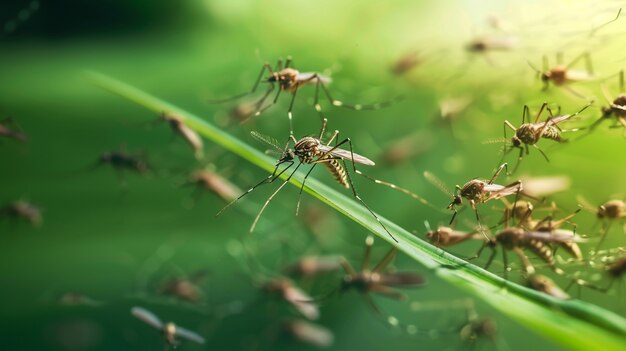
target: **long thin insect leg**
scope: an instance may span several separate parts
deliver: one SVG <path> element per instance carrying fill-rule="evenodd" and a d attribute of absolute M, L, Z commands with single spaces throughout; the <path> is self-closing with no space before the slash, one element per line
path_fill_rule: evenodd
<path fill-rule="evenodd" d="M 330 103 L 334 106 L 360 111 L 361 110 L 375 110 L 392 105 L 396 100 L 401 99 L 399 98 L 394 100 L 377 103 L 373 104 L 365 105 L 361 104 L 349 105 L 346 104 L 341 101 L 335 99 L 331 96 L 329 91 L 323 82 L 318 77 L 318 82 Z"/>
<path fill-rule="evenodd" d="M 540 117 L 544 110 L 547 106 L 547 102 L 544 102 L 541 107 L 537 114 L 537 115 L 535 119 L 534 123 L 537 123 L 540 118 Z M 544 126 L 545 127 L 548 123 L 549 119 Z"/>
<path fill-rule="evenodd" d="M 602 234 L 600 239 L 598 243 L 595 248 L 596 252 L 597 251 L 603 242 L 605 240 L 608 233 L 613 222 L 613 221 L 608 220 L 610 221 L 605 221 L 602 226 L 603 226 Z"/>
<path fill-rule="evenodd" d="M 505 281 L 506 280 L 508 280 L 508 260 L 505 248 L 502 248 L 502 252 L 504 269 L 503 273 Z"/>
<path fill-rule="evenodd" d="M 299 193 L 298 198 L 296 209 L 296 217 L 299 213 L 299 208 L 301 200 L 302 193 L 305 185 L 305 183 L 308 177 L 311 173 L 315 167 L 317 163 L 314 163 L 306 174 L 301 185 Z"/>
<path fill-rule="evenodd" d="M 490 246 L 489 247 L 492 251 L 488 259 L 486 265 L 485 263 L 484 269 L 487 270 L 490 266 L 497 253 L 496 247 Z M 487 245 L 486 243 L 485 245 Z"/>
<path fill-rule="evenodd" d="M 371 254 L 371 250 L 373 245 L 374 240 L 373 236 L 369 235 L 368 236 L 365 241 L 365 247 L 363 259 L 361 269 L 363 271 L 367 270 L 369 267 L 369 262 Z"/>
<path fill-rule="evenodd" d="M 547 156 L 544 151 L 535 144 L 531 145 L 538 150 L 539 150 L 539 151 L 546 160 L 548 162 L 550 162 L 548 157 Z"/>
<path fill-rule="evenodd" d="M 393 246 L 387 253 L 384 257 L 372 270 L 372 272 L 376 273 L 380 273 L 381 272 L 392 262 L 395 257 L 397 253 L 397 248 Z"/>
<path fill-rule="evenodd" d="M 508 168 L 507 163 L 502 163 L 504 164 L 501 164 L 497 171 L 494 174 L 488 183 L 488 184 L 492 185 L 502 171 L 502 170 L 506 168 L 508 174 Z"/>
<path fill-rule="evenodd" d="M 296 86 L 292 94 L 292 97 L 289 105 L 288 112 L 287 111 L 289 121 L 290 131 L 290 135 L 293 135 L 293 122 L 292 111 L 296 96 L 298 90 L 298 86 Z"/>
<path fill-rule="evenodd" d="M 266 208 L 272 200 L 277 193 L 288 183 L 291 178 L 302 164 L 303 163 L 298 163 L 294 170 L 284 181 L 279 187 L 276 191 L 274 191 L 266 201 L 257 215 L 251 227 L 249 232 L 252 233 L 254 230 L 259 219 Z"/>
<path fill-rule="evenodd" d="M 350 173 L 347 169 L 347 166 L 344 159 L 342 159 L 342 162 L 346 171 L 347 178 L 350 184 L 353 195 L 372 215 L 378 222 L 391 238 L 396 242 L 398 241 L 389 231 L 379 218 L 361 198 L 358 194 L 355 188 L 351 178 Z M 335 145 L 334 149 L 347 142 L 349 144 L 353 171 L 356 173 L 357 169 L 356 168 L 354 159 L 353 146 L 350 137 Z M 329 154 L 333 149 L 330 149 L 332 150 L 325 154 Z"/>
<path fill-rule="evenodd" d="M 391 188 L 398 191 L 410 196 L 415 199 L 421 203 L 434 209 L 440 212 L 440 208 L 433 205 L 428 201 L 422 197 L 414 193 L 407 189 L 398 186 L 392 183 L 387 182 L 376 179 L 367 175 L 363 173 L 359 170 L 356 170 L 356 173 L 368 179 L 377 184 L 383 185 Z"/>
<path fill-rule="evenodd" d="M 292 57 L 290 56 L 288 56 L 285 62 L 285 66 L 283 67 L 288 68 L 292 65 L 293 61 Z"/>
<path fill-rule="evenodd" d="M 266 69 L 272 76 L 273 72 L 273 71 L 269 63 L 265 63 L 262 67 L 260 72 L 251 90 L 247 92 L 223 99 L 213 100 L 209 100 L 209 103 L 221 103 L 230 101 L 235 100 L 242 97 L 253 94 L 257 89 L 263 77 L 263 75 Z"/>
<path fill-rule="evenodd" d="M 261 181 L 249 189 L 237 198 L 229 203 L 220 210 L 216 215 L 216 217 L 218 216 L 228 208 L 235 203 L 258 187 L 264 184 L 273 182 L 292 166 L 295 162 L 291 161 L 288 166 L 281 171 L 277 174 L 276 174 L 280 165 L 277 165 L 272 173 Z"/>

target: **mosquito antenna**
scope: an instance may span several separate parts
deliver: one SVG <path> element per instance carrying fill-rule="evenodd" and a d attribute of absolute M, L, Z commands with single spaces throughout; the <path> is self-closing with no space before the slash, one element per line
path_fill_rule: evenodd
<path fill-rule="evenodd" d="M 442 181 L 432 173 L 426 170 L 423 174 L 426 179 L 440 190 L 446 194 L 452 197 L 456 196 L 455 195 L 449 191 L 444 182 Z"/>
<path fill-rule="evenodd" d="M 590 33 L 588 37 L 590 38 L 597 32 L 604 27 L 616 21 L 617 21 L 621 14 L 622 10 L 620 7 L 615 18 L 593 29 Z"/>
<path fill-rule="evenodd" d="M 279 145 L 278 141 L 276 139 L 266 135 L 260 133 L 256 131 L 251 131 L 250 133 L 253 138 L 261 142 L 269 145 L 276 149 L 276 150 L 280 151 L 284 150 Z"/>

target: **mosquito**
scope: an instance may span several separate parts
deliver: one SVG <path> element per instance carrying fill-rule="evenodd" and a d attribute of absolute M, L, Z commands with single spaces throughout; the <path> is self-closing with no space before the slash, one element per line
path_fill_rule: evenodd
<path fill-rule="evenodd" d="M 284 272 L 301 277 L 307 277 L 316 275 L 322 273 L 333 272 L 341 269 L 341 259 L 337 256 L 303 256 L 296 262 L 284 268 Z"/>
<path fill-rule="evenodd" d="M 175 297 L 176 298 L 193 303 L 197 303 L 201 301 L 204 295 L 203 291 L 197 284 L 204 280 L 207 275 L 207 271 L 199 271 L 188 277 L 178 277 L 172 278 L 165 282 L 157 289 L 159 293 Z"/>
<path fill-rule="evenodd" d="M 318 138 L 311 136 L 306 136 L 298 140 L 294 136 L 290 135 L 284 148 L 280 148 L 276 140 L 253 131 L 251 135 L 256 139 L 269 145 L 281 153 L 274 170 L 269 176 L 258 183 L 220 210 L 217 215 L 221 214 L 224 210 L 261 185 L 272 183 L 295 164 L 296 157 L 299 161 L 294 169 L 277 189 L 266 201 L 256 217 L 250 229 L 252 233 L 262 213 L 274 197 L 289 181 L 301 165 L 306 164 L 311 165 L 304 178 L 301 185 L 296 210 L 296 215 L 299 210 L 300 198 L 307 179 L 317 164 L 321 164 L 334 176 L 337 182 L 347 189 L 351 189 L 353 197 L 360 202 L 377 221 L 385 231 L 393 240 L 397 241 L 380 219 L 362 199 L 356 190 L 353 183 L 345 161 L 346 159 L 352 162 L 352 168 L 355 173 L 364 175 L 356 169 L 355 163 L 370 166 L 376 165 L 369 159 L 353 152 L 352 141 L 348 138 L 338 142 L 339 131 L 335 130 L 329 140 L 325 142 L 323 138 L 328 119 L 324 119 Z M 339 147 L 348 143 L 350 152 Z M 281 164 L 288 165 L 279 171 Z M 335 140 L 335 146 L 330 145 Z M 293 149 L 289 146 L 293 142 Z"/>
<path fill-rule="evenodd" d="M 556 273 L 561 275 L 565 273 L 555 265 L 555 260 L 553 250 L 551 245 L 560 245 L 578 241 L 582 241 L 582 239 L 571 231 L 559 229 L 551 232 L 529 231 L 519 227 L 509 227 L 507 223 L 504 229 L 497 233 L 495 238 L 484 244 L 478 252 L 472 259 L 479 257 L 485 247 L 489 247 L 493 251 L 485 266 L 487 270 L 496 255 L 496 248 L 498 245 L 502 246 L 502 250 L 503 260 L 505 268 L 504 272 L 506 278 L 508 271 L 508 264 L 506 251 L 513 251 L 520 259 L 522 263 L 524 272 L 529 275 L 535 273 L 534 267 L 524 252 L 525 249 L 531 250 L 542 260 Z"/>
<path fill-rule="evenodd" d="M 25 220 L 31 224 L 36 227 L 40 226 L 43 220 L 40 208 L 27 201 L 20 200 L 0 207 L 0 219 L 4 218 L 13 219 L 18 219 L 20 218 Z"/>
<path fill-rule="evenodd" d="M 569 64 L 565 65 L 562 64 L 562 53 L 557 53 L 557 65 L 549 69 L 549 65 L 547 56 L 543 56 L 543 70 L 540 70 L 529 62 L 528 63 L 531 68 L 540 75 L 541 80 L 543 83 L 543 91 L 548 89 L 550 82 L 556 86 L 562 87 L 578 97 L 586 98 L 568 85 L 575 82 L 588 81 L 595 79 L 592 66 L 590 55 L 585 52 L 573 59 Z M 571 69 L 571 67 L 583 58 L 587 70 L 584 71 Z"/>
<path fill-rule="evenodd" d="M 312 297 L 295 285 L 295 283 L 286 278 L 275 278 L 261 284 L 261 289 L 267 292 L 278 296 L 293 307 L 303 316 L 311 320 L 319 319 L 319 308 L 313 301 Z"/>
<path fill-rule="evenodd" d="M 195 171 L 190 174 L 187 181 L 187 184 L 196 186 L 197 190 L 206 190 L 211 192 L 225 201 L 229 202 L 235 200 L 241 191 L 238 187 L 225 178 L 211 170 L 207 168 Z"/>
<path fill-rule="evenodd" d="M 141 307 L 135 307 L 131 308 L 131 314 L 140 320 L 163 333 L 166 343 L 174 348 L 176 348 L 180 343 L 177 338 L 187 339 L 187 340 L 200 344 L 205 344 L 205 339 L 201 336 L 194 332 L 186 329 L 177 325 L 172 322 L 163 323 L 155 314 Z"/>
<path fill-rule="evenodd" d="M 300 87 L 307 85 L 315 85 L 315 89 L 314 106 L 317 112 L 322 116 L 322 110 L 319 102 L 320 88 L 328 101 L 334 106 L 355 110 L 374 110 L 382 108 L 392 104 L 391 101 L 365 105 L 361 104 L 349 105 L 332 97 L 327 87 L 332 81 L 330 77 L 314 72 L 301 72 L 292 67 L 292 58 L 288 56 L 283 67 L 283 61 L 279 59 L 274 70 L 268 62 L 264 64 L 252 88 L 249 92 L 242 93 L 229 98 L 219 100 L 211 101 L 217 103 L 229 101 L 253 94 L 255 93 L 261 82 L 268 83 L 268 88 L 261 98 L 256 102 L 254 116 L 258 116 L 277 102 L 282 91 L 291 93 L 292 96 L 287 113 L 290 127 L 290 135 L 293 135 L 292 111 L 296 95 Z M 275 84 L 278 84 L 278 90 L 274 98 L 268 105 L 264 106 L 264 104 L 272 92 L 275 88 Z M 267 70 L 269 76 L 264 78 L 264 75 Z"/>
<path fill-rule="evenodd" d="M 110 151 L 101 154 L 98 160 L 99 164 L 108 164 L 119 174 L 124 171 L 133 171 L 142 174 L 147 173 L 150 169 L 147 163 L 142 155 L 133 155 L 129 154 L 123 149 L 119 151 Z"/>
<path fill-rule="evenodd" d="M 489 52 L 500 51 L 510 51 L 516 48 L 519 44 L 519 40 L 517 37 L 508 35 L 509 36 L 489 36 L 476 38 L 470 41 L 465 47 L 468 52 L 472 53 L 485 54 Z"/>
<path fill-rule="evenodd" d="M 565 141 L 561 136 L 561 132 L 567 132 L 576 131 L 580 129 L 563 130 L 557 125 L 576 116 L 589 107 L 594 102 L 592 101 L 583 107 L 577 112 L 573 114 L 569 114 L 553 116 L 551 109 L 548 107 L 546 102 L 543 103 L 533 123 L 531 123 L 529 107 L 524 105 L 522 116 L 522 122 L 519 128 L 517 128 L 507 120 L 504 121 L 504 126 L 503 130 L 504 136 L 503 158 L 511 151 L 516 148 L 520 150 L 517 163 L 514 170 L 514 173 L 519 166 L 524 154 L 529 155 L 529 146 L 535 147 L 549 163 L 549 159 L 543 150 L 536 145 L 541 139 L 549 139 L 561 143 Z M 515 133 L 511 140 L 511 146 L 507 148 L 507 139 L 506 132 L 508 126 Z M 544 110 L 547 110 L 550 115 L 547 120 L 543 122 L 538 122 Z"/>
<path fill-rule="evenodd" d="M 597 217 L 602 223 L 602 232 L 600 240 L 596 246 L 596 250 L 599 248 L 605 239 L 612 224 L 617 221 L 620 221 L 626 218 L 626 202 L 616 199 L 607 201 L 599 206 L 595 207 L 588 203 L 583 197 L 580 196 L 576 198 L 582 206 L 589 211 L 595 213 Z"/>
<path fill-rule="evenodd" d="M 16 122 L 11 116 L 0 121 L 0 137 L 4 137 L 13 139 L 20 142 L 27 142 L 27 136 L 23 132 L 16 130 L 20 128 L 19 127 Z"/>
<path fill-rule="evenodd" d="M 449 223 L 452 224 L 457 214 L 456 206 L 463 205 L 463 198 L 467 199 L 471 207 L 474 211 L 480 228 L 481 226 L 479 213 L 476 205 L 484 203 L 493 199 L 498 199 L 515 194 L 517 198 L 523 189 L 521 181 L 516 181 L 505 186 L 494 183 L 502 171 L 507 168 L 507 164 L 503 163 L 496 171 L 490 180 L 473 179 L 469 181 L 462 186 L 456 185 L 456 190 L 454 194 L 449 191 L 442 181 L 433 174 L 427 171 L 424 172 L 424 176 L 435 186 L 445 193 L 451 196 L 453 200 L 446 208 L 453 211 L 453 215 Z"/>
<path fill-rule="evenodd" d="M 424 62 L 424 60 L 419 51 L 415 50 L 407 53 L 399 57 L 394 63 L 391 67 L 391 71 L 394 75 L 399 76 L 403 75 L 407 73 L 416 67 Z"/>
<path fill-rule="evenodd" d="M 379 313 L 379 310 L 369 295 L 369 293 L 375 293 L 380 295 L 398 300 L 403 300 L 407 297 L 400 292 L 394 289 L 394 287 L 403 287 L 407 288 L 424 286 L 425 282 L 424 277 L 418 274 L 410 272 L 384 272 L 397 253 L 397 248 L 392 247 L 373 269 L 369 267 L 371 251 L 374 241 L 374 236 L 368 236 L 365 241 L 365 250 L 362 265 L 360 271 L 356 271 L 345 258 L 341 263 L 346 273 L 339 288 L 342 292 L 352 289 L 356 290 L 362 294 L 373 309 Z"/>
<path fill-rule="evenodd" d="M 441 247 L 447 247 L 456 245 L 462 242 L 469 240 L 483 240 L 484 236 L 477 231 L 466 232 L 455 230 L 449 227 L 443 226 L 439 226 L 436 230 L 432 230 L 427 222 L 425 222 L 427 230 L 426 235 L 427 240 L 436 246 Z"/>
<path fill-rule="evenodd" d="M 528 286 L 535 290 L 546 294 L 554 297 L 561 300 L 565 300 L 570 299 L 570 296 L 563 290 L 551 279 L 543 275 L 535 274 L 530 274 L 526 280 Z"/>
<path fill-rule="evenodd" d="M 626 129 L 626 94 L 624 88 L 624 73 L 622 69 L 619 73 L 619 81 L 621 93 L 614 98 L 611 98 L 609 93 L 605 85 L 601 84 L 602 93 L 608 104 L 609 105 L 601 108 L 602 116 L 588 127 L 591 133 L 600 123 L 613 117 L 615 121 L 620 123 L 622 127 Z"/>
<path fill-rule="evenodd" d="M 280 328 L 288 335 L 292 337 L 296 340 L 303 343 L 322 348 L 330 347 L 334 342 L 334 335 L 331 330 L 322 326 L 304 320 L 296 319 L 285 321 Z"/>
<path fill-rule="evenodd" d="M 58 297 L 57 302 L 59 305 L 66 306 L 85 306 L 96 307 L 100 306 L 104 304 L 103 302 L 99 301 L 80 293 L 74 292 L 67 292 Z"/>
<path fill-rule="evenodd" d="M 626 272 L 626 256 L 622 255 L 624 256 L 619 257 L 612 262 L 604 266 L 604 271 L 606 275 L 609 279 L 609 284 L 605 287 L 600 287 L 593 284 L 587 281 L 580 279 L 576 279 L 572 281 L 566 290 L 570 288 L 574 284 L 581 286 L 586 287 L 602 292 L 608 292 L 612 287 L 615 281 L 619 280 L 623 277 Z"/>
<path fill-rule="evenodd" d="M 173 132 L 177 134 L 185 140 L 190 146 L 193 149 L 195 157 L 198 159 L 202 159 L 203 157 L 204 148 L 202 138 L 192 129 L 187 126 L 183 118 L 166 112 L 162 112 L 159 121 L 165 122 L 169 125 Z"/>
<path fill-rule="evenodd" d="M 474 309 L 468 309 L 467 316 L 467 322 L 460 328 L 459 335 L 463 341 L 475 345 L 480 339 L 487 339 L 496 345 L 496 340 L 497 326 L 494 320 L 490 318 L 480 318 Z"/>

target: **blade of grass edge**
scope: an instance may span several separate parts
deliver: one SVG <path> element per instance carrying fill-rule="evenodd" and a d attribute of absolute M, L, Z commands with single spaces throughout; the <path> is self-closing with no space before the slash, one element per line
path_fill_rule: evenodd
<path fill-rule="evenodd" d="M 607 350 L 622 350 L 626 341 L 626 320 L 620 316 L 597 306 L 580 301 L 561 301 L 511 282 L 456 257 L 416 237 L 396 224 L 381 217 L 381 219 L 399 242 L 395 243 L 365 209 L 353 200 L 310 177 L 305 188 L 307 192 L 390 243 L 423 265 L 435 271 L 436 275 L 451 284 L 466 291 L 483 300 L 499 311 L 544 336 L 564 346 L 578 350 L 600 349 Z M 158 113 L 165 111 L 175 114 L 184 119 L 185 124 L 207 138 L 263 169 L 271 172 L 274 167 L 274 160 L 198 117 L 129 85 L 99 73 L 87 72 L 88 76 L 93 83 L 102 88 Z M 291 183 L 299 187 L 303 177 L 303 173 L 299 173 L 291 179 Z"/>

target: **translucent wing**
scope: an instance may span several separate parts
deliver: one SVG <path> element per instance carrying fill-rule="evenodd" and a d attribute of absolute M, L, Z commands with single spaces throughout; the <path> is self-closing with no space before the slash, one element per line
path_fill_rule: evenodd
<path fill-rule="evenodd" d="M 321 152 L 326 153 L 330 151 L 331 156 L 336 156 L 351 161 L 354 159 L 354 162 L 360 164 L 371 166 L 376 165 L 373 161 L 365 157 L 360 155 L 343 149 L 337 148 L 331 151 L 332 147 L 324 145 L 320 145 L 319 148 Z"/>
<path fill-rule="evenodd" d="M 141 307 L 133 307 L 131 310 L 131 314 L 142 321 L 159 330 L 163 330 L 163 324 L 159 318 L 153 313 Z"/>
<path fill-rule="evenodd" d="M 430 172 L 426 171 L 425 170 L 424 175 L 424 176 L 428 181 L 439 189 L 446 194 L 450 196 L 454 196 L 447 188 L 444 183 L 440 179 Z"/>
<path fill-rule="evenodd" d="M 269 136 L 265 135 L 262 134 L 256 131 L 251 131 L 251 136 L 257 140 L 273 147 L 278 151 L 282 152 L 282 148 L 277 144 L 279 144 L 277 140 Z"/>
<path fill-rule="evenodd" d="M 176 326 L 175 336 L 186 339 L 200 344 L 204 344 L 205 343 L 205 339 L 201 336 L 198 334 L 194 332 L 178 326 Z"/>
<path fill-rule="evenodd" d="M 327 347 L 333 344 L 334 338 L 333 333 L 328 329 L 324 327 L 301 320 L 288 321 L 283 327 L 296 338 L 301 341 L 320 347 Z"/>
<path fill-rule="evenodd" d="M 484 144 L 499 144 L 508 143 L 509 141 L 509 139 L 501 138 L 493 138 L 491 139 L 487 139 L 482 141 L 481 143 Z"/>
<path fill-rule="evenodd" d="M 409 272 L 398 272 L 394 273 L 386 273 L 381 275 L 380 280 L 380 284 L 387 286 L 417 287 L 425 284 L 425 280 L 424 277 L 418 274 Z"/>
<path fill-rule="evenodd" d="M 573 231 L 566 230 L 562 229 L 555 229 L 554 231 L 548 232 L 537 231 L 533 232 L 526 232 L 525 235 L 530 238 L 548 242 L 579 242 L 586 241 L 580 237 L 575 235 Z"/>
<path fill-rule="evenodd" d="M 546 177 L 522 177 L 521 180 L 524 185 L 524 193 L 529 194 L 536 197 L 566 190 L 569 188 L 571 182 L 569 177 L 565 176 L 550 176 Z"/>
<path fill-rule="evenodd" d="M 304 316 L 309 319 L 313 320 L 319 318 L 319 310 L 317 305 L 312 302 L 313 298 L 298 288 L 294 286 L 290 286 L 284 290 L 283 296 L 285 300 L 289 302 L 293 306 Z"/>
<path fill-rule="evenodd" d="M 578 202 L 584 209 L 593 213 L 596 213 L 597 211 L 597 207 L 594 206 L 587 200 L 582 196 L 580 195 L 579 194 L 576 198 Z"/>

